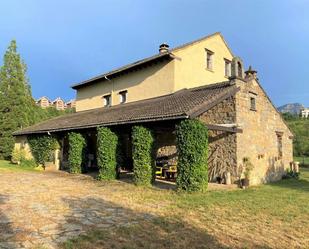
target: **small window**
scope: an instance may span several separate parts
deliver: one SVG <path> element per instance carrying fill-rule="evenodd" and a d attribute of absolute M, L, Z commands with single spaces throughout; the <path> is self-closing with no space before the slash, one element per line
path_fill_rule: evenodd
<path fill-rule="evenodd" d="M 250 97 L 250 110 L 255 111 L 256 111 L 256 98 L 254 97 Z"/>
<path fill-rule="evenodd" d="M 277 137 L 277 141 L 278 155 L 279 159 L 282 158 L 283 153 L 282 146 L 283 148 L 282 141 L 282 137 L 283 133 L 282 132 L 278 132 L 276 133 Z"/>
<path fill-rule="evenodd" d="M 119 92 L 120 104 L 126 103 L 127 101 L 127 90 Z"/>
<path fill-rule="evenodd" d="M 104 107 L 108 107 L 111 106 L 111 95 L 110 94 L 108 95 L 103 96 L 104 103 Z"/>
<path fill-rule="evenodd" d="M 242 66 L 240 62 L 238 60 L 237 64 L 238 72 L 238 77 L 242 78 L 243 77 L 242 72 Z"/>
<path fill-rule="evenodd" d="M 206 68 L 210 70 L 213 70 L 213 57 L 214 53 L 211 51 L 206 49 Z"/>
<path fill-rule="evenodd" d="M 226 77 L 230 77 L 231 75 L 231 61 L 230 61 L 226 59 L 224 59 L 225 63 L 225 75 Z"/>

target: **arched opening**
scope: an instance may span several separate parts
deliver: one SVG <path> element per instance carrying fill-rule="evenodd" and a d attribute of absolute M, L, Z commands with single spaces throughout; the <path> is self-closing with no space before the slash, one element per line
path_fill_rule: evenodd
<path fill-rule="evenodd" d="M 240 62 L 238 60 L 237 65 L 237 67 L 238 71 L 237 76 L 242 78 L 242 66 Z"/>

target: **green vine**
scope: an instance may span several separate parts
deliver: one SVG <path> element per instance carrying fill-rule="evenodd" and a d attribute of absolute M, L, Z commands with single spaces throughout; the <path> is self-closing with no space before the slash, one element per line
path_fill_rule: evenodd
<path fill-rule="evenodd" d="M 177 172 L 178 174 L 176 181 L 178 188 L 189 192 L 198 191 L 202 191 L 207 189 L 208 181 L 208 167 L 207 163 L 208 139 L 208 131 L 205 125 L 201 122 L 197 120 L 184 120 L 177 126 L 176 131 L 178 158 Z"/>
<path fill-rule="evenodd" d="M 36 163 L 45 166 L 45 163 L 53 160 L 53 152 L 60 147 L 58 141 L 55 137 L 47 135 L 33 135 L 28 137 L 28 141 L 31 151 L 32 154 Z"/>
<path fill-rule="evenodd" d="M 69 163 L 69 169 L 70 173 L 81 173 L 82 171 L 82 167 L 81 167 L 83 160 L 83 151 L 86 144 L 85 139 L 80 133 L 71 132 L 68 134 L 69 146 L 69 159 L 68 157 Z"/>

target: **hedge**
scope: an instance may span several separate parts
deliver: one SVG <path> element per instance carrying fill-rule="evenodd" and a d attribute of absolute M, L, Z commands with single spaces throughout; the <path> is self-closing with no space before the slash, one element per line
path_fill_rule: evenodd
<path fill-rule="evenodd" d="M 153 145 L 154 141 L 152 131 L 144 127 L 140 126 L 134 126 L 132 129 L 132 151 L 133 163 L 134 177 L 134 181 L 136 185 L 142 185 L 146 186 L 151 185 L 155 178 L 155 171 L 153 153 Z"/>
<path fill-rule="evenodd" d="M 208 131 L 205 125 L 201 122 L 197 120 L 183 120 L 176 128 L 177 147 L 178 155 L 178 164 L 177 168 L 178 174 L 176 181 L 178 188 L 189 192 L 198 191 L 202 191 L 207 189 L 208 181 L 208 167 L 207 163 L 208 145 Z"/>
<path fill-rule="evenodd" d="M 69 146 L 69 158 L 68 156 L 69 164 L 69 169 L 70 173 L 81 173 L 82 171 L 82 167 L 81 167 L 83 160 L 83 151 L 86 143 L 85 142 L 85 138 L 79 133 L 72 132 L 68 134 Z"/>
<path fill-rule="evenodd" d="M 117 135 L 108 128 L 106 127 L 101 127 L 97 129 L 97 160 L 99 169 L 99 173 L 98 178 L 99 179 L 109 180 L 116 179 L 117 175 L 117 157 L 118 139 Z"/>
<path fill-rule="evenodd" d="M 59 144 L 56 138 L 52 136 L 46 135 L 33 135 L 28 137 L 28 141 L 31 151 L 32 154 L 36 163 L 45 166 L 45 163 L 53 160 L 53 153 L 55 149 L 59 148 Z"/>

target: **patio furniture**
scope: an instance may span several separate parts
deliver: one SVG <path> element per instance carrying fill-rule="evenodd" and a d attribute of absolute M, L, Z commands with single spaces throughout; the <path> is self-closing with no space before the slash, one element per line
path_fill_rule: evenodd
<path fill-rule="evenodd" d="M 173 165 L 169 166 L 170 167 L 166 170 L 165 170 L 164 174 L 165 172 L 165 177 L 169 179 L 173 179 L 176 178 L 177 174 L 177 167 L 176 165 Z"/>
<path fill-rule="evenodd" d="M 163 167 L 156 167 L 156 170 L 155 175 L 157 176 L 161 176 L 162 178 L 163 174 Z"/>

